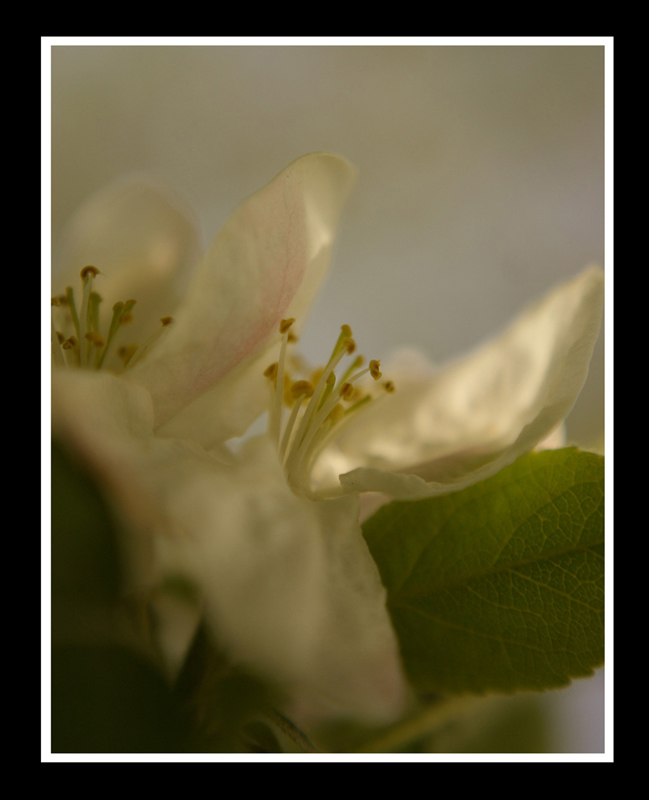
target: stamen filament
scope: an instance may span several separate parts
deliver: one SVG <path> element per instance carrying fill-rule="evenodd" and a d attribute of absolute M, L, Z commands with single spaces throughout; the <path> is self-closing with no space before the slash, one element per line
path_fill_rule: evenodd
<path fill-rule="evenodd" d="M 124 308 L 124 303 L 118 302 L 113 305 L 113 313 L 106 341 L 106 343 L 98 363 L 98 368 L 101 369 L 112 341 L 120 325 L 121 316 Z"/>
<path fill-rule="evenodd" d="M 284 463 L 286 453 L 292 432 L 300 409 L 307 395 L 303 393 L 296 401 L 294 405 L 284 431 L 279 451 L 280 462 Z"/>
<path fill-rule="evenodd" d="M 354 353 L 355 346 L 349 326 L 343 326 L 325 367 L 312 373 L 310 381 L 300 379 L 292 384 L 286 373 L 287 346 L 292 339 L 289 329 L 294 320 L 283 320 L 280 326 L 282 338 L 278 362 L 270 365 L 263 374 L 269 379 L 270 405 L 268 423 L 268 433 L 277 445 L 280 462 L 283 466 L 288 483 L 297 493 L 316 498 L 323 497 L 322 492 L 315 493 L 310 486 L 310 477 L 313 465 L 323 449 L 333 438 L 337 437 L 355 415 L 374 398 L 374 393 L 363 394 L 354 384 L 369 373 L 376 382 L 381 378 L 379 360 L 370 361 L 367 368 L 359 370 L 364 360 L 362 356 L 353 358 L 338 380 L 335 371 L 343 356 Z M 348 493 L 343 486 L 327 493 L 328 498 Z M 292 406 L 285 425 L 283 418 L 283 405 Z M 386 394 L 395 390 L 390 380 L 383 383 Z M 303 364 L 297 371 L 307 372 Z"/>
<path fill-rule="evenodd" d="M 336 384 L 336 378 L 335 373 L 332 372 L 328 377 L 326 381 L 324 390 L 321 398 L 318 404 L 317 410 L 319 411 L 330 396 L 333 391 Z"/>
<path fill-rule="evenodd" d="M 347 379 L 347 384 L 352 384 L 372 370 L 369 367 L 356 373 Z"/>
<path fill-rule="evenodd" d="M 298 469 L 303 462 L 307 458 L 310 446 L 313 441 L 315 436 L 320 432 L 321 427 L 326 419 L 338 404 L 340 399 L 339 393 L 335 393 L 327 400 L 317 412 L 310 422 L 305 434 L 295 449 L 295 453 L 290 455 L 292 459 L 291 466 L 291 470 Z"/>
<path fill-rule="evenodd" d="M 137 349 L 134 356 L 129 358 L 124 367 L 128 363 L 132 366 L 144 358 L 153 346 L 162 336 L 166 334 L 173 321 L 173 317 L 165 317 L 160 320 L 162 326 L 147 339 L 142 346 Z M 130 300 L 125 305 L 124 313 L 130 313 L 129 306 Z M 132 301 L 133 305 L 136 301 Z"/>
<path fill-rule="evenodd" d="M 72 287 L 66 287 L 65 294 L 66 299 L 72 321 L 73 322 L 74 330 L 77 340 L 80 340 L 80 328 L 79 319 L 74 298 L 74 293 Z"/>
<path fill-rule="evenodd" d="M 344 410 L 343 417 L 333 425 L 324 431 L 324 435 L 318 436 L 311 446 L 304 464 L 304 468 L 307 473 L 310 473 L 312 466 L 319 455 L 322 451 L 330 442 L 341 434 L 353 417 L 354 413 L 370 401 L 379 401 L 380 397 L 373 398 L 371 395 L 367 395 L 352 406 Z"/>
<path fill-rule="evenodd" d="M 79 337 L 80 344 L 86 337 L 86 333 L 92 330 L 91 326 L 90 305 L 90 296 L 95 275 L 99 272 L 93 267 L 84 267 L 81 272 L 81 276 L 83 283 L 83 290 L 80 320 L 81 325 L 79 330 L 80 338 Z M 90 341 L 86 340 L 85 352 L 82 355 L 82 361 L 84 365 L 88 365 L 91 347 Z"/>
<path fill-rule="evenodd" d="M 353 370 L 361 366 L 364 360 L 363 356 L 359 355 L 349 366 L 345 372 L 344 372 L 339 381 L 339 385 L 341 385 L 348 381 L 348 377 L 352 374 Z"/>
<path fill-rule="evenodd" d="M 101 296 L 95 292 L 91 292 L 89 298 L 89 330 L 95 332 L 99 332 L 100 325 L 99 324 L 99 306 L 102 300 Z"/>
<path fill-rule="evenodd" d="M 338 350 L 338 342 L 327 365 L 321 375 L 319 379 L 313 394 L 302 418 L 297 432 L 294 438 L 292 448 L 286 463 L 287 472 L 291 472 L 294 468 L 300 446 L 312 421 L 314 413 L 318 406 L 322 393 L 325 388 L 327 380 L 343 356 L 346 352 L 345 348 Z"/>

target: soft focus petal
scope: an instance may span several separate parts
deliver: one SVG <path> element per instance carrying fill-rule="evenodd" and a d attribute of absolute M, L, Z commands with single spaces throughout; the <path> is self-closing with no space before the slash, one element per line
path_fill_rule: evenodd
<path fill-rule="evenodd" d="M 549 436 L 571 409 L 585 381 L 592 352 L 600 328 L 603 302 L 604 278 L 601 269 L 593 267 L 558 287 L 522 314 L 505 332 L 470 355 L 432 376 L 396 377 L 397 392 L 368 409 L 339 440 L 338 463 L 345 459 L 349 473 L 341 477 L 341 483 L 351 491 L 381 491 L 403 499 L 429 496 L 459 489 L 492 475 Z"/>
<path fill-rule="evenodd" d="M 194 400 L 187 409 L 174 416 L 166 423 L 157 428 L 156 433 L 161 436 L 187 438 L 208 449 L 229 439 L 241 437 L 254 421 L 269 405 L 269 383 L 263 373 L 270 363 L 277 361 L 279 346 L 274 345 L 256 357 L 234 368 L 209 390 Z"/>
<path fill-rule="evenodd" d="M 130 571 L 130 586 L 154 588 L 170 577 L 181 575 L 196 583 L 205 602 L 207 617 L 231 657 L 287 689 L 303 713 L 348 714 L 372 720 L 387 720 L 400 713 L 406 691 L 396 641 L 385 605 L 386 594 L 358 526 L 358 500 L 354 497 L 316 503 L 294 495 L 288 487 L 274 447 L 265 436 L 249 441 L 236 459 L 231 453 L 217 458 L 186 440 L 152 437 L 153 415 L 149 393 L 114 376 L 80 371 L 53 374 L 54 413 L 53 430 L 97 474 L 129 526 L 124 551 Z"/>
<path fill-rule="evenodd" d="M 372 720 L 392 719 L 402 708 L 405 690 L 396 641 L 385 606 L 386 594 L 359 528 L 356 497 L 317 503 L 298 497 L 289 490 L 274 448 L 265 436 L 248 442 L 236 464 L 228 468 L 178 455 L 181 478 L 161 487 L 161 502 L 169 518 L 177 524 L 174 536 L 160 539 L 160 559 L 169 573 L 179 571 L 191 577 L 205 592 L 207 616 L 232 657 L 287 687 L 304 712 L 357 715 Z"/>
<path fill-rule="evenodd" d="M 63 235 L 56 254 L 53 281 L 53 293 L 62 292 L 67 285 L 80 292 L 80 270 L 87 265 L 94 265 L 101 273 L 94 286 L 104 301 L 102 311 L 109 316 L 114 302 L 135 299 L 137 303 L 128 332 L 129 341 L 141 341 L 157 328 L 161 317 L 172 315 L 184 294 L 190 269 L 199 257 L 198 235 L 189 213 L 177 197 L 141 178 L 131 177 L 116 182 L 89 199 L 73 217 Z"/>
<path fill-rule="evenodd" d="M 125 519 L 131 519 L 135 528 L 151 529 L 163 523 L 154 495 L 144 491 L 141 476 L 142 465 L 136 455 L 149 453 L 152 445 L 153 419 L 153 408 L 150 396 L 143 388 L 129 385 L 112 374 L 78 370 L 72 371 L 54 370 L 52 374 L 52 433 L 93 473 L 120 510 Z M 144 576 L 152 574 L 152 553 L 149 541 L 142 537 L 132 539 L 124 550 L 125 565 L 133 582 L 140 583 Z"/>
<path fill-rule="evenodd" d="M 330 154 L 313 154 L 296 160 L 267 185 L 250 197 L 234 211 L 212 245 L 197 272 L 168 336 L 130 373 L 130 377 L 150 389 L 154 399 L 157 424 L 162 424 L 246 361 L 251 361 L 278 338 L 277 329 L 281 319 L 290 316 L 302 318 L 327 270 L 339 214 L 355 179 L 356 171 L 346 160 Z"/>

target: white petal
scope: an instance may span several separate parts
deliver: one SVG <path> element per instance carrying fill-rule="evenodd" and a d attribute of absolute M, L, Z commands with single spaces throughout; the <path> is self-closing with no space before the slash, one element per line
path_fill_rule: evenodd
<path fill-rule="evenodd" d="M 215 457 L 188 441 L 152 437 L 153 413 L 148 393 L 113 376 L 79 371 L 71 374 L 60 371 L 53 374 L 53 429 L 99 477 L 128 524 L 129 537 L 124 543 L 132 585 L 155 587 L 172 575 L 182 575 L 197 584 L 206 603 L 206 612 L 220 641 L 233 658 L 287 689 L 301 710 L 379 720 L 393 719 L 402 709 L 406 691 L 395 637 L 385 605 L 386 594 L 358 525 L 358 500 L 354 497 L 316 503 L 291 493 L 275 451 L 266 436 L 249 441 L 237 459 Z"/>
<path fill-rule="evenodd" d="M 80 270 L 88 264 L 101 270 L 94 287 L 103 299 L 102 313 L 109 319 L 114 302 L 135 299 L 134 319 L 128 330 L 128 341 L 141 341 L 159 327 L 159 319 L 173 314 L 185 291 L 189 272 L 199 257 L 198 236 L 190 214 L 178 198 L 143 178 L 129 177 L 116 182 L 90 198 L 74 215 L 64 233 L 57 250 L 53 281 L 53 293 L 58 293 L 70 285 L 76 293 L 80 292 Z"/>
<path fill-rule="evenodd" d="M 277 328 L 281 319 L 290 316 L 302 318 L 327 270 L 339 214 L 355 179 L 356 171 L 348 162 L 337 156 L 322 153 L 306 156 L 293 162 L 265 187 L 250 197 L 234 211 L 212 245 L 195 276 L 170 332 L 148 357 L 131 371 L 131 377 L 149 388 L 153 396 L 158 424 L 162 424 L 220 381 L 234 368 L 253 359 L 278 338 Z"/>
<path fill-rule="evenodd" d="M 570 411 L 584 383 L 601 322 L 604 282 L 602 270 L 592 267 L 557 288 L 522 314 L 504 333 L 469 356 L 430 377 L 396 380 L 397 392 L 366 411 L 341 439 L 339 446 L 351 472 L 341 477 L 341 483 L 352 491 L 382 491 L 403 498 L 414 498 L 455 491 L 492 475 L 549 436 Z"/>
<path fill-rule="evenodd" d="M 207 449 L 233 438 L 242 436 L 269 405 L 269 382 L 263 373 L 270 364 L 277 360 L 279 348 L 275 344 L 252 360 L 247 360 L 227 374 L 209 390 L 195 399 L 188 407 L 155 430 L 158 435 L 191 439 Z"/>
<path fill-rule="evenodd" d="M 193 579 L 205 593 L 208 617 L 232 658 L 287 687 L 303 709 L 373 719 L 391 719 L 402 710 L 405 689 L 396 641 L 385 606 L 386 594 L 358 526 L 358 505 L 355 497 L 319 503 L 295 496 L 288 488 L 276 454 L 266 436 L 248 442 L 237 465 L 228 469 L 202 462 L 187 463 L 179 456 L 186 473 L 165 489 L 160 498 L 170 518 L 176 519 L 178 527 L 175 536 L 161 540 L 160 556 L 169 572 L 179 571 Z"/>

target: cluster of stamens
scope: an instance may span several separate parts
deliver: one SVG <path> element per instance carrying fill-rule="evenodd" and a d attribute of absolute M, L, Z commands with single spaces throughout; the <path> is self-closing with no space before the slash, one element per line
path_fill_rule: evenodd
<path fill-rule="evenodd" d="M 356 356 L 338 378 L 334 371 L 344 357 L 353 355 L 356 348 L 350 327 L 344 324 L 327 364 L 311 373 L 308 379 L 291 380 L 289 366 L 298 364 L 298 358 L 288 359 L 287 346 L 297 340 L 290 330 L 295 319 L 286 319 L 281 321 L 279 330 L 282 338 L 279 361 L 270 365 L 264 372 L 271 385 L 271 398 L 268 428 L 269 435 L 276 445 L 289 482 L 294 488 L 309 493 L 310 471 L 317 457 L 328 442 L 341 433 L 343 425 L 377 396 L 373 393 L 363 390 L 355 384 L 368 373 L 376 383 L 382 378 L 379 360 L 373 360 L 363 369 L 364 357 Z M 391 393 L 396 389 L 391 381 L 385 381 L 381 383 L 382 392 Z M 290 408 L 290 413 L 285 421 L 284 407 Z"/>
<path fill-rule="evenodd" d="M 141 345 L 118 343 L 122 336 L 121 332 L 133 319 L 133 311 L 136 301 L 132 299 L 114 304 L 108 330 L 102 333 L 100 314 L 101 297 L 93 288 L 95 278 L 101 274 L 95 266 L 85 266 L 80 274 L 82 284 L 81 303 L 78 309 L 72 287 L 67 287 L 63 294 L 52 297 L 52 361 L 56 366 L 81 367 L 100 370 L 104 368 L 119 372 L 131 367 L 147 353 L 163 332 L 173 321 L 171 317 L 161 318 L 162 327 Z"/>

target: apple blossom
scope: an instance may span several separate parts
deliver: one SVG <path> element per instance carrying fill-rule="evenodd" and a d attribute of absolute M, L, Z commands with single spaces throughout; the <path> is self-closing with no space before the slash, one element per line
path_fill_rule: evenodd
<path fill-rule="evenodd" d="M 356 354 L 350 327 L 343 325 L 329 360 L 314 376 L 294 353 L 296 335 L 329 264 L 338 217 L 356 176 L 346 160 L 324 153 L 300 158 L 235 210 L 188 280 L 185 269 L 196 246 L 191 224 L 165 196 L 142 184 L 122 185 L 91 202 L 79 215 L 63 248 L 64 265 L 53 300 L 53 427 L 101 478 L 134 532 L 128 548 L 135 583 L 156 586 L 171 574 L 188 576 L 202 591 L 205 614 L 232 658 L 281 683 L 305 707 L 385 721 L 401 713 L 406 695 L 397 642 L 385 606 L 385 593 L 359 527 L 359 492 L 381 492 L 395 498 L 414 499 L 463 488 L 490 475 L 534 447 L 561 424 L 582 387 L 600 324 L 603 284 L 602 271 L 593 267 L 552 291 L 497 338 L 467 357 L 438 372 L 411 355 L 396 360 L 384 377 L 378 359 L 365 366 Z M 266 433 L 233 444 L 265 410 L 269 413 Z M 100 294 L 114 305 L 110 322 L 100 325 Z M 142 342 L 137 349 L 125 336 L 132 318 Z M 139 320 L 140 294 L 147 297 Z"/>

